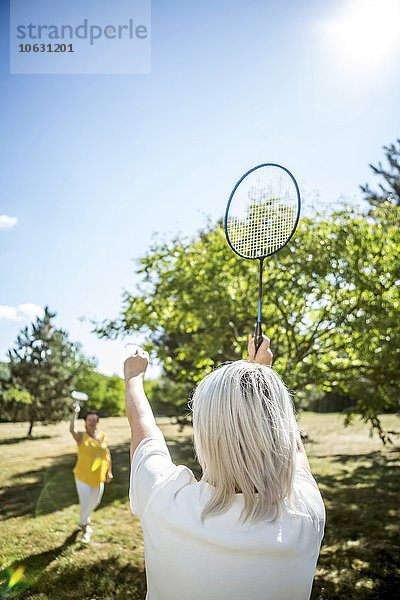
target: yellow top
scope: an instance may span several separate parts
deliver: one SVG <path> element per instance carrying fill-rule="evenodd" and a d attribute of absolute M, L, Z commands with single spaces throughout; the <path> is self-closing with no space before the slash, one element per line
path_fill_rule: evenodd
<path fill-rule="evenodd" d="M 83 440 L 78 446 L 78 457 L 77 462 L 73 471 L 76 478 L 81 481 L 93 487 L 100 487 L 100 483 L 105 481 L 110 461 L 106 436 L 102 431 L 97 431 L 99 440 L 93 440 L 85 431 L 83 434 Z"/>

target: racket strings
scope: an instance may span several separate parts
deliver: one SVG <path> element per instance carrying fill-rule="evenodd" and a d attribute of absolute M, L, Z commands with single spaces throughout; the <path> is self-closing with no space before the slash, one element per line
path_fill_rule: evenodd
<path fill-rule="evenodd" d="M 277 173 L 277 168 L 264 168 L 251 173 L 241 181 L 236 189 L 231 202 L 227 219 L 227 233 L 233 249 L 240 254 L 248 258 L 258 258 L 272 254 L 285 244 L 292 234 L 297 221 L 298 213 L 298 197 L 296 188 L 290 176 L 284 171 Z"/>

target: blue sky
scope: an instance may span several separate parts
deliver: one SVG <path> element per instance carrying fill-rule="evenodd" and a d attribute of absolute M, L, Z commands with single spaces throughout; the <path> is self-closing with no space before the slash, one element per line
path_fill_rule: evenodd
<path fill-rule="evenodd" d="M 97 356 L 101 372 L 122 374 L 123 342 L 100 341 L 78 317 L 109 318 L 118 315 L 122 289 L 134 290 L 137 281 L 132 260 L 147 252 L 154 234 L 167 237 L 179 232 L 191 236 L 206 222 L 205 214 L 217 219 L 223 215 L 228 197 L 237 179 L 250 167 L 265 161 L 282 163 L 295 174 L 306 202 L 318 194 L 321 204 L 333 207 L 341 195 L 356 203 L 361 202 L 359 184 L 375 181 L 367 164 L 383 159 L 382 147 L 400 136 L 400 79 L 400 46 L 396 28 L 399 15 L 397 0 L 341 0 L 325 3 L 314 0 L 295 1 L 245 0 L 189 2 L 185 0 L 152 1 L 152 66 L 150 75 L 9 75 L 9 13 L 7 2 L 1 2 L 0 103 L 1 136 L 0 271 L 0 361 L 13 343 L 20 328 L 45 304 L 57 313 L 57 325 L 69 330 L 72 339 L 81 341 L 87 354 Z"/>

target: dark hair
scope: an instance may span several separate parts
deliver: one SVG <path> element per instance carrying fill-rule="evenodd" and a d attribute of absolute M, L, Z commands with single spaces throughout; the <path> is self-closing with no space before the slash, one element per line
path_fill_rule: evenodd
<path fill-rule="evenodd" d="M 87 412 L 84 418 L 85 422 L 86 422 L 87 417 L 92 414 L 96 415 L 97 417 L 97 421 L 99 421 L 99 414 L 98 412 L 94 410 L 91 410 Z"/>

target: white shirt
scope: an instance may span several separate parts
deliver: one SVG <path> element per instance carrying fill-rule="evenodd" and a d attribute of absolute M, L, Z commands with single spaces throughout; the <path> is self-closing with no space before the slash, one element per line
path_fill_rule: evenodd
<path fill-rule="evenodd" d="M 325 514 L 323 502 L 315 480 L 305 467 L 297 467 L 294 484 L 300 516 L 291 515 L 285 511 L 276 522 L 244 523 L 239 519 L 243 504 L 243 494 L 236 494 L 233 505 L 224 513 L 201 520 L 202 511 L 210 496 L 211 486 L 205 482 L 197 482 L 188 467 L 174 465 L 165 443 L 155 438 L 147 438 L 140 443 L 134 454 L 131 467 L 130 494 L 131 510 L 140 517 L 144 537 L 148 600 L 309 600 L 310 593 L 324 528 Z"/>

